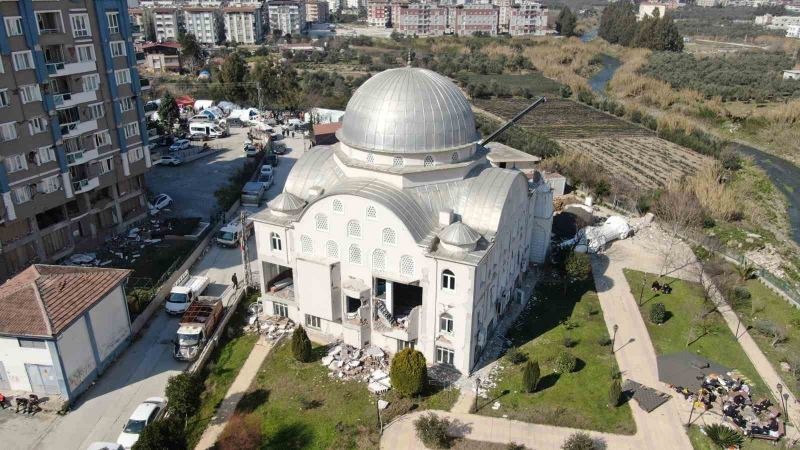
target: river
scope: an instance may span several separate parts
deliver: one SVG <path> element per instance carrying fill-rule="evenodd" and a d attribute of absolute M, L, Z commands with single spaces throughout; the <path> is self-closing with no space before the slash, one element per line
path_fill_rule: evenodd
<path fill-rule="evenodd" d="M 612 78 L 617 70 L 621 65 L 621 61 L 618 59 L 606 54 L 602 54 L 600 55 L 602 67 L 601 71 L 587 81 L 594 92 L 599 94 L 604 95 L 606 86 Z"/>

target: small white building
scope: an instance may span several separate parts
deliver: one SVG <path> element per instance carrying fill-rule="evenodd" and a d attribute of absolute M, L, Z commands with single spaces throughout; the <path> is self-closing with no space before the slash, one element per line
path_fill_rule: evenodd
<path fill-rule="evenodd" d="M 7 393 L 11 391 L 30 392 L 70 402 L 88 388 L 130 342 L 131 330 L 126 298 L 123 285 L 129 275 L 130 270 L 44 265 L 35 264 L 0 286 L 0 392 Z"/>
<path fill-rule="evenodd" d="M 789 25 L 787 28 L 786 37 L 791 38 L 800 38 L 800 25 Z"/>
<path fill-rule="evenodd" d="M 786 80 L 800 80 L 800 68 L 797 68 L 789 70 L 784 70 L 783 73 L 783 79 Z"/>
<path fill-rule="evenodd" d="M 658 14 L 658 17 L 663 17 L 666 13 L 667 6 L 665 4 L 655 3 L 640 3 L 637 16 L 637 20 L 641 20 L 648 16 L 652 17 Z"/>
<path fill-rule="evenodd" d="M 530 264 L 543 262 L 549 248 L 553 209 L 551 188 L 538 175 L 529 180 L 521 171 L 494 167 L 488 158 L 489 150 L 481 146 L 470 103 L 450 80 L 429 70 L 408 67 L 384 71 L 367 80 L 350 98 L 335 145 L 313 147 L 294 164 L 282 193 L 268 203 L 269 210 L 254 216 L 262 299 L 268 313 L 288 317 L 314 332 L 359 347 L 372 343 L 391 353 L 410 346 L 420 350 L 431 363 L 450 365 L 463 373 L 471 373 L 501 319 L 527 300 L 525 280 Z"/>

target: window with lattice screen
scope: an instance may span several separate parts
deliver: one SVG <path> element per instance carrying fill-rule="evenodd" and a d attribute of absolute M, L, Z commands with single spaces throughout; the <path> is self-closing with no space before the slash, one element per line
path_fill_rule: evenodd
<path fill-rule="evenodd" d="M 414 261 L 412 257 L 407 255 L 403 255 L 400 259 L 400 274 L 407 276 L 414 276 Z"/>
<path fill-rule="evenodd" d="M 424 166 L 428 167 L 434 165 L 434 159 L 431 155 L 427 155 L 424 159 Z"/>
<path fill-rule="evenodd" d="M 451 156 L 451 160 L 454 164 L 455 163 L 459 161 L 459 155 L 457 152 L 453 152 Z"/>
<path fill-rule="evenodd" d="M 395 167 L 401 167 L 404 165 L 404 161 L 402 157 L 398 156 L 394 156 L 393 159 L 392 166 Z"/>
<path fill-rule="evenodd" d="M 377 212 L 375 207 L 373 206 L 368 206 L 366 212 L 366 217 L 369 219 L 376 219 L 377 217 Z"/>
<path fill-rule="evenodd" d="M 337 199 L 332 202 L 332 208 L 333 212 L 338 213 L 343 213 L 343 203 L 339 200 Z"/>
<path fill-rule="evenodd" d="M 347 234 L 349 237 L 362 238 L 362 231 L 361 226 L 359 222 L 355 220 L 351 220 L 347 225 Z"/>
<path fill-rule="evenodd" d="M 317 214 L 315 217 L 315 221 L 316 229 L 320 231 L 328 231 L 328 220 L 326 215 L 324 214 Z"/>
<path fill-rule="evenodd" d="M 396 235 L 395 231 L 391 228 L 384 228 L 382 231 L 382 240 L 383 244 L 388 245 L 396 245 Z"/>
<path fill-rule="evenodd" d="M 380 249 L 376 249 L 373 253 L 372 258 L 372 262 L 373 270 L 380 271 L 385 271 L 386 261 L 386 256 L 385 251 Z"/>
<path fill-rule="evenodd" d="M 353 264 L 362 264 L 361 248 L 354 244 L 349 247 L 349 262 Z"/>
<path fill-rule="evenodd" d="M 313 252 L 313 244 L 312 240 L 309 236 L 305 235 L 303 235 L 300 240 L 301 244 L 301 251 L 306 254 L 312 254 Z"/>
<path fill-rule="evenodd" d="M 326 246 L 326 253 L 327 257 L 333 258 L 337 258 L 339 257 L 338 250 L 338 245 L 333 241 L 327 241 Z"/>

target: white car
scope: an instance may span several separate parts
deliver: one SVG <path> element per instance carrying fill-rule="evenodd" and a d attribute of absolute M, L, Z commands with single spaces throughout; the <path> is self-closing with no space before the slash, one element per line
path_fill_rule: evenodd
<path fill-rule="evenodd" d="M 124 446 L 118 443 L 106 442 L 95 442 L 90 444 L 87 450 L 124 450 Z"/>
<path fill-rule="evenodd" d="M 117 443 L 121 445 L 126 449 L 130 449 L 137 442 L 142 431 L 146 426 L 161 418 L 164 413 L 166 403 L 164 399 L 160 397 L 152 397 L 145 400 L 144 402 L 137 406 L 117 439 Z"/>
<path fill-rule="evenodd" d="M 169 151 L 171 152 L 188 149 L 190 145 L 190 141 L 187 139 L 180 139 L 176 141 L 169 147 Z"/>
<path fill-rule="evenodd" d="M 273 171 L 273 167 L 269 164 L 265 164 L 261 166 L 260 170 L 260 174 L 267 174 L 272 175 Z"/>
<path fill-rule="evenodd" d="M 162 165 L 177 166 L 183 163 L 183 161 L 180 157 L 165 155 L 167 156 L 162 156 L 160 160 L 159 159 L 159 164 Z"/>
<path fill-rule="evenodd" d="M 174 202 L 169 195 L 165 194 L 159 194 L 154 198 L 153 202 L 148 204 L 151 215 L 155 214 L 170 206 Z"/>

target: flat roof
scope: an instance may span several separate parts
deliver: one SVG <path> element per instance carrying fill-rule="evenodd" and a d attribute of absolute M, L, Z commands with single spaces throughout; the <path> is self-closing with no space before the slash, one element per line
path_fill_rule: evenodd
<path fill-rule="evenodd" d="M 491 162 L 497 163 L 522 162 L 537 162 L 542 161 L 540 157 L 533 155 L 527 153 L 504 144 L 497 142 L 492 142 L 486 145 L 486 147 L 489 151 L 486 158 Z"/>

